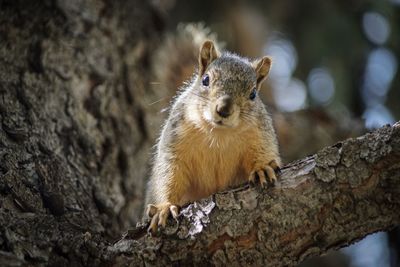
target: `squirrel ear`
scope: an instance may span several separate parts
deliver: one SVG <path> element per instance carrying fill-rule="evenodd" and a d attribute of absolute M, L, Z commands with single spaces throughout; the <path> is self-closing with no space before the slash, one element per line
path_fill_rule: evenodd
<path fill-rule="evenodd" d="M 200 76 L 203 75 L 208 65 L 212 62 L 217 58 L 219 57 L 219 54 L 215 47 L 214 43 L 212 41 L 208 40 L 203 43 L 203 44 L 200 49 L 199 58 L 199 72 Z"/>
<path fill-rule="evenodd" d="M 252 65 L 256 72 L 257 86 L 260 85 L 267 76 L 269 72 L 271 65 L 272 61 L 270 57 L 265 56 L 266 57 L 253 61 Z"/>

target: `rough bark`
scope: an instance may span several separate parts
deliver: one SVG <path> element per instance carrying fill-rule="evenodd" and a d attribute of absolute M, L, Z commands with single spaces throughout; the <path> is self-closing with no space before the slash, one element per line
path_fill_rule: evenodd
<path fill-rule="evenodd" d="M 178 223 L 171 221 L 169 225 L 157 238 L 146 234 L 144 226 L 128 231 L 126 236 L 107 249 L 106 258 L 119 263 L 129 263 L 135 266 L 152 265 L 161 266 L 179 264 L 184 265 L 251 266 L 293 266 L 309 257 L 322 254 L 329 250 L 346 246 L 373 232 L 390 229 L 400 223 L 400 122 L 393 127 L 385 127 L 361 137 L 344 141 L 323 149 L 315 155 L 293 163 L 284 168 L 277 184 L 266 190 L 247 185 L 239 188 L 217 194 L 209 198 L 189 205 L 182 210 Z"/>
<path fill-rule="evenodd" d="M 76 266 L 93 264 L 99 256 L 95 249 L 84 246 L 82 236 L 86 232 L 106 238 L 118 234 L 137 221 L 141 214 L 147 159 L 159 124 L 154 107 L 148 104 L 158 99 L 159 89 L 149 86 L 149 58 L 162 29 L 163 21 L 156 11 L 145 1 L 105 1 L 97 0 L 55 1 L 2 0 L 0 7 L 0 266 L 40 263 L 61 266 Z"/>

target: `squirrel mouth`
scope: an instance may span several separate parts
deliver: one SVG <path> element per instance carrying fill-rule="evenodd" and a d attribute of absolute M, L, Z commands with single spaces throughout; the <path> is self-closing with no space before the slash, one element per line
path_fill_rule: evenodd
<path fill-rule="evenodd" d="M 224 119 L 218 116 L 214 116 L 209 112 L 204 112 L 202 118 L 203 116 L 203 121 L 210 125 L 211 127 L 216 128 L 230 128 L 234 125 L 232 125 L 230 120 L 228 119 Z"/>
<path fill-rule="evenodd" d="M 222 121 L 224 120 L 213 120 L 212 122 L 211 120 L 211 124 L 213 127 L 220 128 L 229 127 L 229 125 L 227 125 L 227 124 Z"/>

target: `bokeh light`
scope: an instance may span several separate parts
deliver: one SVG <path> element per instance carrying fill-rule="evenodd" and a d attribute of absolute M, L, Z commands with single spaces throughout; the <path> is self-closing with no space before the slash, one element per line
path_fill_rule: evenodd
<path fill-rule="evenodd" d="M 395 120 L 393 116 L 389 110 L 383 105 L 379 104 L 372 107 L 367 108 L 364 112 L 363 117 L 365 120 L 365 126 L 370 129 L 378 128 L 384 125 L 388 124 L 392 124 L 396 121 Z"/>
<path fill-rule="evenodd" d="M 278 87 L 274 87 L 274 98 L 276 102 L 277 107 L 282 111 L 289 112 L 301 109 L 305 107 L 306 99 L 307 96 L 306 91 L 306 87 L 304 83 L 300 80 L 293 77 L 287 84 L 286 86 Z"/>
<path fill-rule="evenodd" d="M 328 104 L 334 95 L 335 87 L 334 80 L 329 70 L 325 68 L 316 68 L 311 70 L 309 74 L 307 79 L 307 83 L 309 90 L 310 95 L 313 101 L 314 101 L 318 104 L 322 104 L 323 105 Z"/>
<path fill-rule="evenodd" d="M 364 118 L 366 127 L 370 129 L 381 127 L 382 125 L 394 123 L 395 121 L 394 117 L 388 109 L 384 105 L 392 82 L 397 72 L 398 64 L 396 57 L 391 51 L 385 48 L 376 48 L 369 54 L 365 72 L 362 90 L 362 97 L 366 107 L 362 117 Z"/>
<path fill-rule="evenodd" d="M 270 77 L 273 80 L 280 80 L 284 79 L 289 80 L 297 65 L 297 53 L 295 48 L 291 41 L 282 37 L 280 33 L 275 33 L 270 37 L 265 50 L 265 54 L 271 56 L 273 61 L 273 68 L 271 68 Z"/>
<path fill-rule="evenodd" d="M 367 106 L 370 106 L 377 102 L 377 101 L 382 102 L 387 93 L 390 88 L 391 83 L 397 71 L 397 61 L 395 55 L 389 50 L 385 48 L 377 48 L 371 52 L 368 58 L 366 69 L 364 77 L 363 92 L 363 99 Z"/>
<path fill-rule="evenodd" d="M 384 44 L 387 40 L 390 34 L 390 26 L 388 22 L 385 17 L 380 14 L 376 12 L 368 12 L 363 15 L 362 24 L 364 32 L 367 38 L 372 42 L 379 45 Z"/>
<path fill-rule="evenodd" d="M 351 257 L 350 267 L 389 267 L 390 265 L 390 260 L 388 242 L 388 237 L 386 233 L 376 233 L 370 235 L 363 239 L 363 242 L 359 242 L 348 247 L 342 249 L 343 252 Z"/>
<path fill-rule="evenodd" d="M 273 67 L 269 75 L 271 84 L 273 88 L 273 94 L 276 105 L 279 110 L 287 112 L 299 110 L 305 107 L 307 96 L 305 84 L 301 80 L 291 77 L 297 66 L 297 52 L 292 42 L 281 34 L 275 32 L 270 38 L 264 50 L 266 54 L 271 56 L 273 61 Z"/>

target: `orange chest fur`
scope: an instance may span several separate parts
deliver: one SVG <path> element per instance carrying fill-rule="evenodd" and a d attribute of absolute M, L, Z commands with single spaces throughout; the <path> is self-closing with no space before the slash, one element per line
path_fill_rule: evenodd
<path fill-rule="evenodd" d="M 225 129 L 214 129 L 211 133 L 191 126 L 182 126 L 180 133 L 180 141 L 175 147 L 178 162 L 184 166 L 185 174 L 181 179 L 188 179 L 184 182 L 187 183 L 189 188 L 184 197 L 185 202 L 195 200 L 212 194 L 244 181 L 249 175 L 251 167 L 251 142 L 253 133 L 249 132 L 241 132 L 240 135 Z"/>

